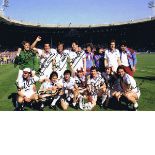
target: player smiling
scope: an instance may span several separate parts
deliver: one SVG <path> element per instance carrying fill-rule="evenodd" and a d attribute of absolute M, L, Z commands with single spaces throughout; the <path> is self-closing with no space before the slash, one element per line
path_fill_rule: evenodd
<path fill-rule="evenodd" d="M 17 104 L 17 108 L 20 108 L 18 109 L 23 110 L 24 105 L 23 105 L 26 101 L 26 103 L 30 103 L 34 101 L 37 101 L 38 99 L 37 91 L 35 83 L 40 79 L 36 77 L 32 77 L 31 75 L 31 71 L 30 68 L 25 68 L 23 71 L 23 75 L 21 79 L 19 80 L 18 85 L 18 91 Z"/>

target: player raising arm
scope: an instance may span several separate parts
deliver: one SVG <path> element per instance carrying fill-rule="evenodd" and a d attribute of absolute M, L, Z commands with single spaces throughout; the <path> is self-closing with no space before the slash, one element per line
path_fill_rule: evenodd
<path fill-rule="evenodd" d="M 33 75 L 35 75 L 35 72 L 38 71 L 39 67 L 39 61 L 36 55 L 32 49 L 30 47 L 30 43 L 26 41 L 23 41 L 22 44 L 23 47 L 18 49 L 17 56 L 15 59 L 15 62 L 14 63 L 16 67 L 18 64 L 19 68 L 19 71 L 18 76 L 16 81 L 17 83 L 20 79 L 21 78 L 22 78 L 23 73 L 23 69 L 26 68 L 30 68 L 32 71 Z"/>
<path fill-rule="evenodd" d="M 41 49 L 36 48 L 37 43 L 41 41 L 42 39 L 39 35 L 31 46 L 32 49 L 39 54 L 40 60 L 40 79 L 44 79 L 47 78 L 47 80 L 50 76 L 50 75 L 53 71 L 53 65 L 55 64 L 55 60 L 57 56 L 58 55 L 56 50 L 52 48 L 51 48 L 49 43 L 45 43 L 44 46 L 43 50 Z"/>

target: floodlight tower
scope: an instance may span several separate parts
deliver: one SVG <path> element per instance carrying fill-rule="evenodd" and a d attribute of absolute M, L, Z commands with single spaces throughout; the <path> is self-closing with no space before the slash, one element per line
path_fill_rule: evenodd
<path fill-rule="evenodd" d="M 4 11 L 9 7 L 9 0 L 2 0 L 2 3 L 0 7 L 0 14 L 4 15 Z"/>
<path fill-rule="evenodd" d="M 155 0 L 153 0 L 148 3 L 148 9 L 149 7 L 152 11 L 153 18 L 155 15 Z"/>

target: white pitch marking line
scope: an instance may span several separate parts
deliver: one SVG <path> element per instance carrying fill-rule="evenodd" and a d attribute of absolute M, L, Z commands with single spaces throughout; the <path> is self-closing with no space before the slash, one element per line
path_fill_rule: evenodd
<path fill-rule="evenodd" d="M 153 71 L 145 70 L 143 70 L 137 69 L 137 71 L 145 72 L 154 73 Z"/>

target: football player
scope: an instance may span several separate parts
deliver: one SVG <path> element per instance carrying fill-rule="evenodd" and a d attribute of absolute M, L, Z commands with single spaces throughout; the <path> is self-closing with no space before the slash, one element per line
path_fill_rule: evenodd
<path fill-rule="evenodd" d="M 120 77 L 120 84 L 123 91 L 123 94 L 122 95 L 128 99 L 131 103 L 132 105 L 133 103 L 134 110 L 137 110 L 138 108 L 138 101 L 140 97 L 140 89 L 138 87 L 134 78 L 125 72 L 124 66 L 120 66 L 120 68 L 119 66 L 117 72 Z"/>
<path fill-rule="evenodd" d="M 140 97 L 140 89 L 138 87 L 134 78 L 125 72 L 124 66 L 119 66 L 117 70 L 117 74 L 118 74 L 120 80 L 120 84 L 121 90 L 117 92 L 116 91 L 115 97 L 117 98 L 118 102 L 122 96 L 123 96 L 130 102 L 128 103 L 133 105 L 133 110 L 137 110 L 138 108 L 138 101 Z"/>
<path fill-rule="evenodd" d="M 84 72 L 82 68 L 79 70 L 77 70 L 77 75 L 75 77 L 75 81 L 78 87 L 78 91 L 79 89 L 78 94 L 78 101 L 80 109 L 84 110 L 85 109 L 84 106 L 85 108 L 85 103 L 84 102 L 87 96 L 87 88 L 86 90 L 87 79 L 85 75 L 84 76 Z"/>
<path fill-rule="evenodd" d="M 104 59 L 104 63 L 105 67 L 107 66 L 111 66 L 112 67 L 112 71 L 117 72 L 117 69 L 120 64 L 121 66 L 120 53 L 118 49 L 116 49 L 116 44 L 115 40 L 112 40 L 110 43 L 110 48 L 105 51 Z"/>
<path fill-rule="evenodd" d="M 58 73 L 56 72 L 52 72 L 48 81 L 47 79 L 41 86 L 39 92 L 40 93 L 39 98 L 43 99 L 44 98 L 49 97 L 50 107 L 51 108 L 55 110 L 57 109 L 56 104 L 59 99 L 60 99 L 61 93 L 62 85 L 60 81 L 58 79 Z M 44 108 L 44 104 L 42 102 L 41 107 L 42 110 Z"/>
<path fill-rule="evenodd" d="M 63 89 L 62 87 L 63 93 L 63 95 L 61 99 L 61 108 L 62 106 L 63 110 L 67 110 L 70 104 L 73 103 L 71 104 L 75 107 L 77 102 L 78 92 L 78 87 L 76 83 L 74 78 L 70 76 L 72 75 L 70 74 L 72 74 L 70 70 L 66 70 L 64 73 L 64 78 L 62 79 Z"/>
<path fill-rule="evenodd" d="M 55 70 L 58 74 L 60 80 L 61 78 L 62 80 L 63 76 L 64 73 L 66 69 L 67 71 L 67 67 L 69 55 L 69 50 L 66 50 L 63 43 L 59 43 L 57 47 L 57 50 L 58 54 L 56 58 L 56 60 L 54 66 L 54 72 Z"/>
<path fill-rule="evenodd" d="M 69 54 L 70 63 L 70 67 L 74 77 L 76 73 L 78 69 L 79 69 L 83 68 L 84 72 L 85 75 L 86 73 L 86 56 L 85 51 L 81 50 L 79 50 L 79 46 L 78 42 L 73 42 L 72 45 L 72 49 Z"/>
<path fill-rule="evenodd" d="M 23 75 L 20 79 L 17 86 L 18 90 L 17 103 L 16 108 L 19 108 L 19 110 L 24 110 L 24 103 L 32 103 L 33 101 L 37 101 L 38 99 L 37 90 L 36 92 L 36 87 L 35 83 L 40 80 L 39 79 L 39 78 L 35 76 L 36 77 L 32 77 L 31 69 L 29 68 L 25 68 L 23 71 Z"/>
<path fill-rule="evenodd" d="M 87 84 L 87 88 L 89 93 L 88 96 L 88 100 L 91 104 L 90 105 L 90 110 L 92 110 L 96 105 L 96 104 L 98 97 L 101 97 L 102 99 L 101 105 L 102 103 L 103 105 L 107 97 L 106 91 L 106 87 L 105 80 L 104 80 L 99 72 L 97 72 L 97 68 L 93 66 L 90 71 L 91 71 L 89 78 L 88 76 Z"/>
<path fill-rule="evenodd" d="M 106 66 L 105 68 L 105 72 L 102 73 L 102 77 L 104 78 L 107 90 L 106 88 L 106 90 L 108 97 L 107 95 L 107 99 L 104 105 L 101 105 L 101 109 L 103 106 L 106 108 L 108 107 L 109 100 L 112 96 L 112 93 L 117 85 L 117 76 L 115 72 L 113 72 L 111 67 L 110 66 Z"/>
<path fill-rule="evenodd" d="M 23 41 L 22 44 L 23 47 L 22 48 L 18 48 L 17 56 L 16 56 L 14 64 L 15 64 L 15 68 L 18 64 L 19 68 L 18 76 L 16 82 L 17 82 L 17 84 L 20 79 L 21 78 L 22 78 L 23 73 L 23 69 L 28 68 L 30 68 L 32 71 L 33 76 L 35 76 L 36 71 L 38 71 L 39 67 L 39 60 L 36 54 L 30 47 L 30 43 L 26 41 Z"/>
<path fill-rule="evenodd" d="M 44 46 L 43 50 L 41 49 L 36 48 L 36 44 L 42 40 L 42 39 L 39 35 L 31 46 L 32 49 L 39 54 L 40 60 L 40 79 L 44 80 L 45 79 L 49 79 L 50 75 L 53 71 L 53 68 L 56 60 L 55 60 L 57 56 L 58 55 L 56 50 L 52 48 L 51 48 L 49 43 L 45 43 Z"/>

